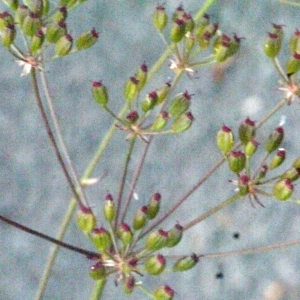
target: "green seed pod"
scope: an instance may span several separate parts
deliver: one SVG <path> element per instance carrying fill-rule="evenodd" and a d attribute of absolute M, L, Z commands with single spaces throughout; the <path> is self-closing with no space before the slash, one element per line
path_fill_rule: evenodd
<path fill-rule="evenodd" d="M 232 56 L 236 54 L 239 51 L 240 47 L 241 39 L 243 39 L 239 37 L 235 34 L 234 33 L 233 38 L 230 42 L 229 47 L 227 54 L 227 58 Z"/>
<path fill-rule="evenodd" d="M 171 117 L 178 116 L 184 113 L 189 109 L 191 101 L 191 94 L 190 96 L 186 90 L 184 93 L 181 93 L 175 96 L 175 97 L 171 102 L 169 108 L 169 113 Z"/>
<path fill-rule="evenodd" d="M 157 275 L 161 274 L 164 270 L 166 265 L 166 260 L 163 255 L 159 254 L 158 255 L 148 258 L 145 262 L 145 268 L 147 272 L 151 275 Z"/>
<path fill-rule="evenodd" d="M 136 211 L 133 221 L 133 229 L 135 230 L 139 230 L 143 228 L 146 225 L 148 218 L 147 219 L 148 207 L 146 206 L 144 206 L 142 207 Z"/>
<path fill-rule="evenodd" d="M 273 187 L 273 196 L 277 199 L 281 201 L 283 201 L 288 200 L 291 196 L 293 192 L 294 188 L 293 185 L 289 179 L 283 179 L 279 181 L 275 183 L 275 184 Z"/>
<path fill-rule="evenodd" d="M 199 36 L 197 34 L 197 38 L 198 44 L 201 50 L 204 50 L 208 48 L 210 44 L 211 39 L 213 38 L 217 31 L 218 27 L 218 23 L 209 23 L 204 29 L 203 33 Z"/>
<path fill-rule="evenodd" d="M 130 105 L 137 96 L 139 91 L 139 82 L 136 77 L 130 77 L 125 84 L 124 94 L 125 98 Z"/>
<path fill-rule="evenodd" d="M 267 141 L 266 146 L 265 145 L 266 150 L 269 154 L 276 150 L 280 145 L 284 137 L 284 131 L 282 126 L 278 126 L 269 137 Z"/>
<path fill-rule="evenodd" d="M 264 47 L 264 51 L 267 56 L 271 58 L 275 58 L 279 53 L 281 49 L 282 39 L 280 39 L 279 35 L 275 33 L 268 33 L 268 36 L 265 42 Z"/>
<path fill-rule="evenodd" d="M 292 182 L 296 181 L 300 176 L 300 168 L 292 168 L 288 170 L 281 175 L 281 179 L 288 179 Z"/>
<path fill-rule="evenodd" d="M 274 169 L 278 167 L 284 162 L 286 155 L 286 151 L 282 148 L 280 149 L 278 149 L 278 150 L 275 156 L 274 156 L 269 164 L 269 170 L 270 170 Z"/>
<path fill-rule="evenodd" d="M 255 123 L 256 122 L 252 121 L 248 116 L 240 125 L 239 130 L 239 138 L 243 145 L 246 145 L 251 139 L 255 137 L 256 130 Z"/>
<path fill-rule="evenodd" d="M 263 165 L 261 168 L 259 173 L 256 179 L 254 180 L 257 182 L 258 182 L 262 179 L 265 178 L 266 175 L 268 171 L 269 170 L 267 165 Z"/>
<path fill-rule="evenodd" d="M 195 31 L 195 35 L 198 41 L 201 38 L 204 33 L 206 27 L 209 23 L 210 16 L 208 14 L 204 14 L 204 16 L 200 19 L 199 23 L 196 28 Z"/>
<path fill-rule="evenodd" d="M 147 215 L 148 219 L 152 220 L 153 219 L 157 216 L 158 213 L 160 208 L 161 195 L 160 193 L 157 193 L 153 194 L 149 202 L 148 207 L 148 211 Z"/>
<path fill-rule="evenodd" d="M 234 137 L 232 132 L 230 128 L 225 125 L 224 124 L 218 133 L 216 138 L 218 147 L 223 154 L 224 155 L 225 155 L 230 151 L 232 150 L 234 143 Z"/>
<path fill-rule="evenodd" d="M 4 2 L 12 11 L 16 11 L 18 7 L 18 0 L 2 0 L 2 2 Z"/>
<path fill-rule="evenodd" d="M 241 172 L 245 167 L 246 162 L 246 158 L 244 153 L 240 151 L 231 151 L 228 156 L 227 159 L 229 167 L 232 172 L 237 173 Z"/>
<path fill-rule="evenodd" d="M 105 199 L 104 212 L 104 213 L 106 220 L 110 222 L 114 220 L 116 211 L 115 210 L 115 206 L 113 202 L 113 198 L 111 194 L 108 194 Z"/>
<path fill-rule="evenodd" d="M 252 157 L 256 151 L 259 144 L 256 140 L 252 139 L 245 145 L 244 150 L 246 157 Z"/>
<path fill-rule="evenodd" d="M 177 43 L 181 41 L 185 34 L 185 24 L 184 20 L 180 19 L 176 19 L 172 24 L 172 26 L 170 30 L 170 38 L 172 42 Z"/>
<path fill-rule="evenodd" d="M 152 20 L 154 26 L 157 30 L 161 31 L 167 26 L 168 20 L 168 16 L 165 11 L 165 7 L 161 5 L 160 5 L 158 6 L 157 6 L 153 15 Z"/>
<path fill-rule="evenodd" d="M 42 0 L 43 2 L 43 7 L 42 16 L 46 16 L 48 14 L 50 7 L 50 1 L 48 0 Z"/>
<path fill-rule="evenodd" d="M 239 177 L 238 186 L 239 190 L 239 194 L 241 197 L 246 196 L 249 192 L 249 184 L 250 180 L 248 176 L 249 175 L 243 174 L 242 173 Z"/>
<path fill-rule="evenodd" d="M 42 25 L 41 20 L 39 14 L 38 14 L 31 12 L 24 18 L 22 25 L 22 29 L 25 35 L 26 34 L 28 36 L 34 36 L 36 32 L 40 29 Z"/>
<path fill-rule="evenodd" d="M 135 277 L 131 276 L 127 276 L 129 277 L 125 277 L 123 281 L 123 291 L 127 294 L 131 294 L 133 292 L 136 282 Z"/>
<path fill-rule="evenodd" d="M 50 24 L 46 31 L 46 37 L 47 41 L 51 43 L 55 43 L 62 37 L 67 33 L 67 29 L 66 25 L 67 24 L 62 21 L 58 21 L 60 22 Z"/>
<path fill-rule="evenodd" d="M 14 15 L 15 21 L 18 25 L 18 26 L 22 28 L 24 19 L 25 19 L 25 17 L 29 15 L 29 10 L 27 6 L 25 5 L 19 5 L 15 13 L 15 17 Z"/>
<path fill-rule="evenodd" d="M 53 14 L 51 19 L 52 19 L 54 23 L 61 22 L 65 22 L 68 15 L 68 11 L 66 6 L 62 6 L 58 8 L 54 14 Z"/>
<path fill-rule="evenodd" d="M 43 32 L 40 28 L 40 30 L 38 30 L 32 38 L 31 40 L 30 47 L 30 51 L 33 53 L 35 53 L 40 50 L 43 44 L 45 37 Z"/>
<path fill-rule="evenodd" d="M 82 50 L 87 49 L 94 45 L 97 42 L 99 35 L 94 28 L 89 32 L 85 33 L 79 36 L 75 43 L 76 45 L 77 50 Z"/>
<path fill-rule="evenodd" d="M 105 267 L 101 261 L 99 261 L 90 268 L 89 274 L 94 280 L 98 280 L 103 279 L 106 275 L 106 271 Z"/>
<path fill-rule="evenodd" d="M 174 133 L 180 133 L 185 131 L 189 129 L 193 123 L 194 119 L 194 118 L 191 112 L 187 112 L 177 117 L 174 121 L 171 128 Z"/>
<path fill-rule="evenodd" d="M 39 15 L 40 16 L 42 15 L 43 11 L 43 2 L 45 1 L 41 0 L 23 0 L 26 6 L 27 5 L 29 9 L 29 10 L 35 14 Z"/>
<path fill-rule="evenodd" d="M 169 115 L 168 112 L 164 111 L 163 111 L 158 114 L 153 122 L 153 123 L 150 128 L 151 130 L 155 131 L 159 131 L 163 129 L 166 126 L 169 119 Z"/>
<path fill-rule="evenodd" d="M 159 231 L 155 231 L 149 234 L 146 240 L 145 245 L 147 250 L 150 251 L 156 251 L 161 249 L 166 246 L 168 239 L 168 233 L 165 231 L 161 229 L 157 230 Z"/>
<path fill-rule="evenodd" d="M 180 271 L 186 271 L 192 268 L 198 263 L 199 259 L 199 257 L 195 254 L 190 255 L 192 256 L 186 256 L 181 258 L 175 263 L 173 267 L 173 271 L 177 272 Z"/>
<path fill-rule="evenodd" d="M 170 82 L 166 82 L 166 84 L 162 87 L 157 90 L 157 104 L 161 104 L 166 98 L 168 96 L 171 89 L 171 84 Z"/>
<path fill-rule="evenodd" d="M 299 71 L 300 69 L 300 53 L 294 52 L 290 58 L 288 60 L 286 67 L 286 73 L 289 75 L 291 75 Z"/>
<path fill-rule="evenodd" d="M 172 229 L 168 231 L 168 239 L 167 244 L 166 246 L 170 248 L 176 246 L 181 240 L 183 233 L 183 227 L 179 224 L 177 223 Z"/>
<path fill-rule="evenodd" d="M 131 111 L 127 114 L 126 119 L 128 123 L 128 125 L 129 125 L 133 124 L 137 122 L 139 118 L 138 112 L 134 110 Z"/>
<path fill-rule="evenodd" d="M 6 26 L 10 24 L 10 25 L 14 25 L 14 21 L 15 22 L 13 17 L 12 16 L 12 15 L 5 11 L 6 12 L 0 13 L 0 31 L 4 30 Z"/>
<path fill-rule="evenodd" d="M 122 222 L 117 231 L 117 235 L 119 239 L 123 242 L 124 245 L 129 245 L 131 243 L 133 236 L 133 234 L 128 224 Z"/>
<path fill-rule="evenodd" d="M 182 17 L 183 21 L 184 19 L 185 25 L 185 34 L 189 32 L 192 32 L 194 30 L 195 24 L 195 23 L 191 15 L 192 14 L 184 13 Z"/>
<path fill-rule="evenodd" d="M 103 252 L 109 248 L 111 244 L 111 237 L 108 231 L 102 227 L 98 228 L 94 228 L 91 232 L 89 236 L 91 240 L 94 244 L 97 249 L 101 252 Z"/>
<path fill-rule="evenodd" d="M 14 25 L 13 24 L 9 24 L 2 30 L 1 34 L 1 38 L 2 44 L 4 47 L 9 47 L 13 42 L 16 36 L 16 30 Z"/>
<path fill-rule="evenodd" d="M 284 32 L 283 31 L 283 25 L 279 25 L 279 24 L 272 23 L 273 28 L 272 29 L 272 33 L 277 34 L 279 39 L 282 41 L 283 40 L 283 36 Z"/>
<path fill-rule="evenodd" d="M 289 48 L 292 55 L 295 52 L 300 53 L 300 32 L 297 28 L 294 33 L 291 37 L 289 43 Z"/>
<path fill-rule="evenodd" d="M 63 36 L 56 42 L 55 47 L 55 52 L 57 56 L 65 56 L 70 53 L 71 49 L 72 49 L 73 41 L 72 36 L 69 34 L 67 34 Z"/>
<path fill-rule="evenodd" d="M 98 103 L 103 107 L 105 108 L 107 105 L 109 99 L 107 91 L 107 89 L 102 83 L 102 81 L 98 81 L 97 83 L 96 81 L 92 83 L 92 93 L 95 100 Z"/>
<path fill-rule="evenodd" d="M 164 286 L 159 287 L 155 290 L 153 294 L 154 300 L 172 300 L 174 296 L 175 292 L 167 285 L 164 285 Z"/>
<path fill-rule="evenodd" d="M 146 113 L 154 108 L 157 102 L 157 95 L 156 91 L 153 91 L 148 94 L 147 94 L 146 98 L 142 101 L 141 106 L 143 112 Z"/>
<path fill-rule="evenodd" d="M 231 41 L 231 40 L 228 35 L 223 34 L 223 35 L 217 38 L 214 43 L 213 48 L 213 52 L 215 57 L 215 61 L 218 62 L 223 62 L 229 57 L 228 52 L 229 54 L 229 48 Z"/>
<path fill-rule="evenodd" d="M 172 16 L 172 20 L 174 23 L 177 19 L 181 19 L 183 16 L 185 12 L 183 6 L 181 5 L 179 5 L 174 12 Z"/>
<path fill-rule="evenodd" d="M 91 209 L 89 208 L 82 207 L 78 212 L 77 215 L 77 224 L 80 229 L 86 234 L 89 234 L 94 228 L 96 224 L 96 218 Z"/>
<path fill-rule="evenodd" d="M 293 162 L 292 166 L 295 168 L 300 168 L 300 157 L 299 157 Z"/>

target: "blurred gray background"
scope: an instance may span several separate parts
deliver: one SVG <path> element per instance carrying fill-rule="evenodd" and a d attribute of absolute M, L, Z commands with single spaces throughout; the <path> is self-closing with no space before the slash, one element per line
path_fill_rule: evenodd
<path fill-rule="evenodd" d="M 269 0 L 240 1 L 236 0 L 222 0 L 217 2 L 209 11 L 213 21 L 220 21 L 220 28 L 230 35 L 234 32 L 243 37 L 242 48 L 235 62 L 228 67 L 221 81 L 214 80 L 212 67 L 203 68 L 191 79 L 185 76 L 177 92 L 187 89 L 193 95 L 192 110 L 196 120 L 190 131 L 177 136 L 157 137 L 154 141 L 140 181 L 136 191 L 140 197 L 134 206 L 139 206 L 158 190 L 163 195 L 163 208 L 167 209 L 197 181 L 221 156 L 215 146 L 215 136 L 223 122 L 235 129 L 246 116 L 259 121 L 281 98 L 281 92 L 277 90 L 279 77 L 263 52 L 263 43 L 272 22 L 285 25 L 286 41 L 296 27 L 300 28 L 299 17 L 300 9 Z M 123 84 L 127 77 L 132 75 L 140 64 L 146 62 L 150 67 L 164 50 L 163 44 L 151 23 L 151 15 L 157 3 L 153 1 L 89 1 L 69 14 L 68 26 L 75 37 L 94 26 L 101 34 L 99 42 L 91 49 L 48 64 L 47 68 L 51 91 L 71 157 L 81 174 L 112 121 L 92 99 L 90 91 L 91 81 L 103 79 L 109 90 L 113 108 L 117 112 L 122 103 Z M 1 106 L 0 115 L 1 195 L 0 214 L 55 237 L 70 198 L 71 194 L 50 146 L 32 95 L 29 78 L 20 78 L 21 70 L 5 50 L 0 48 L 2 58 L 0 88 Z M 175 289 L 177 299 L 225 300 L 230 299 L 300 299 L 300 253 L 299 246 L 260 254 L 201 260 L 194 270 L 180 274 L 163 274 L 157 278 L 145 276 L 141 279 L 150 291 L 161 284 L 168 284 Z M 299 238 L 300 207 L 295 204 L 260 198 L 266 207 L 252 207 L 248 201 L 240 201 L 188 231 L 180 245 L 168 254 L 209 253 L 255 247 Z M 33 299 L 49 252 L 49 243 L 0 223 L 0 299 L 8 300 Z M 93 283 L 87 273 L 91 262 L 84 257 L 66 250 L 61 250 L 44 299 L 88 299 Z M 168 229 L 176 222 L 185 223 L 231 196 L 234 188 L 228 181 L 232 176 L 224 166 L 163 225 Z M 116 196 L 124 158 L 125 136 L 122 132 L 116 135 L 106 152 L 105 157 L 95 171 L 94 176 L 108 175 L 100 183 L 88 189 L 88 195 L 96 212 L 101 212 L 104 195 L 109 191 Z M 300 154 L 299 123 L 300 106 L 296 101 L 292 106 L 284 108 L 281 113 L 269 121 L 259 135 L 261 142 L 279 122 L 282 114 L 288 117 L 285 127 L 286 137 L 283 145 L 287 152 L 287 166 Z M 92 247 L 73 223 L 64 240 L 92 251 Z M 176 1 L 166 0 L 165 5 L 170 14 L 181 2 L 187 10 L 194 14 L 204 1 Z M 129 299 L 110 279 L 103 299 Z M 166 66 L 147 87 L 146 92 L 161 85 L 172 75 Z M 138 289 L 131 295 L 132 299 L 147 299 Z M 232 239 L 233 232 L 240 232 L 240 240 Z M 132 173 L 138 160 L 137 156 L 132 158 Z M 220 281 L 214 277 L 220 271 L 225 277 Z M 283 62 L 287 59 L 287 48 L 280 57 Z M 266 298 L 271 289 L 274 298 Z M 286 291 L 280 296 L 280 290 Z"/>

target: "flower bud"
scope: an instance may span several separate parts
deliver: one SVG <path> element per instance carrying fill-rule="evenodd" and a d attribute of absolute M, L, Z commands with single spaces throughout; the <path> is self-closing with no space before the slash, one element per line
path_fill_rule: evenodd
<path fill-rule="evenodd" d="M 157 104 L 161 104 L 166 98 L 168 96 L 171 89 L 171 84 L 170 82 L 166 82 L 166 84 L 162 87 L 157 90 L 157 95 L 158 99 L 157 100 Z"/>
<path fill-rule="evenodd" d="M 131 111 L 127 114 L 126 119 L 129 123 L 129 124 L 133 124 L 136 123 L 136 122 L 139 118 L 138 112 L 134 110 Z"/>
<path fill-rule="evenodd" d="M 33 53 L 35 53 L 40 50 L 43 44 L 45 37 L 43 32 L 40 28 L 31 39 L 30 47 L 30 51 Z"/>
<path fill-rule="evenodd" d="M 148 258 L 145 262 L 145 268 L 147 272 L 151 275 L 157 275 L 161 274 L 164 270 L 166 265 L 166 261 L 163 255 L 159 254 L 158 255 Z"/>
<path fill-rule="evenodd" d="M 167 247 L 173 247 L 177 245 L 181 240 L 183 233 L 183 227 L 179 224 L 177 223 L 172 229 L 168 231 L 168 236 Z"/>
<path fill-rule="evenodd" d="M 53 14 L 51 19 L 52 19 L 54 23 L 61 22 L 65 22 L 68 14 L 67 8 L 66 6 L 62 6 L 58 8 L 54 14 Z"/>
<path fill-rule="evenodd" d="M 244 196 L 246 196 L 249 192 L 249 184 L 250 180 L 248 176 L 249 175 L 243 174 L 242 173 L 239 177 L 238 185 L 239 189 L 239 195 L 243 197 Z"/>
<path fill-rule="evenodd" d="M 244 153 L 240 151 L 231 151 L 228 156 L 228 163 L 230 170 L 234 172 L 234 173 L 238 173 L 242 171 L 244 169 L 246 162 L 246 158 Z"/>
<path fill-rule="evenodd" d="M 213 48 L 213 52 L 215 57 L 215 61 L 218 62 L 223 62 L 229 57 L 228 52 L 229 54 L 229 48 L 231 41 L 231 40 L 228 35 L 223 34 L 215 40 Z"/>
<path fill-rule="evenodd" d="M 89 275 L 95 280 L 99 280 L 105 277 L 106 275 L 106 270 L 102 262 L 100 261 L 99 261 L 90 268 Z"/>
<path fill-rule="evenodd" d="M 57 56 L 66 56 L 70 52 L 72 48 L 73 42 L 72 36 L 70 34 L 66 34 L 63 36 L 56 42 L 55 47 L 55 52 Z"/>
<path fill-rule="evenodd" d="M 234 137 L 232 132 L 230 128 L 225 125 L 223 125 L 219 132 L 218 132 L 216 140 L 217 140 L 217 145 L 221 152 L 225 155 L 233 148 L 234 142 Z"/>
<path fill-rule="evenodd" d="M 289 59 L 286 66 L 286 73 L 289 75 L 291 75 L 299 71 L 300 69 L 300 53 L 294 52 Z"/>
<path fill-rule="evenodd" d="M 159 131 L 163 129 L 166 126 L 169 119 L 169 115 L 168 112 L 164 111 L 163 111 L 158 114 L 153 122 L 152 126 L 149 128 L 154 131 Z"/>
<path fill-rule="evenodd" d="M 286 151 L 282 148 L 280 149 L 278 149 L 278 150 L 275 156 L 274 156 L 269 164 L 269 170 L 270 170 L 274 169 L 278 167 L 282 164 L 285 159 L 286 155 Z"/>
<path fill-rule="evenodd" d="M 139 90 L 139 82 L 136 77 L 130 77 L 127 81 L 125 85 L 124 94 L 125 97 L 128 103 L 131 104 L 133 100 L 137 97 Z"/>
<path fill-rule="evenodd" d="M 105 199 L 104 212 L 104 213 L 106 220 L 110 222 L 114 220 L 116 211 L 115 210 L 115 206 L 113 202 L 113 198 L 111 194 L 108 194 Z"/>
<path fill-rule="evenodd" d="M 297 180 L 300 176 L 300 168 L 292 168 L 288 170 L 281 175 L 281 179 L 288 179 L 292 182 Z"/>
<path fill-rule="evenodd" d="M 186 271 L 190 269 L 196 265 L 199 260 L 199 257 L 195 254 L 190 255 L 192 256 L 186 256 L 181 258 L 175 263 L 173 267 L 173 271 Z"/>
<path fill-rule="evenodd" d="M 273 196 L 277 199 L 283 201 L 289 199 L 293 192 L 294 187 L 293 186 L 293 185 L 289 179 L 283 179 L 279 181 L 275 183 L 275 184 L 273 187 Z"/>
<path fill-rule="evenodd" d="M 141 91 L 141 90 L 144 86 L 147 80 L 148 72 L 148 68 L 146 64 L 144 63 L 143 63 L 138 70 L 135 77 L 138 81 L 138 90 Z"/>
<path fill-rule="evenodd" d="M 255 135 L 256 131 L 255 122 L 253 121 L 248 117 L 240 124 L 239 131 L 239 137 L 243 145 L 246 145 Z"/>
<path fill-rule="evenodd" d="M 256 140 L 252 139 L 245 145 L 244 150 L 246 157 L 252 157 L 256 151 L 259 144 Z"/>
<path fill-rule="evenodd" d="M 191 112 L 187 112 L 177 117 L 174 121 L 172 125 L 172 131 L 175 133 L 180 133 L 190 128 L 194 120 L 194 118 Z"/>
<path fill-rule="evenodd" d="M 145 100 L 142 101 L 141 107 L 144 113 L 147 113 L 148 111 L 153 109 L 157 102 L 157 98 L 158 99 L 156 91 L 152 91 L 146 96 Z"/>
<path fill-rule="evenodd" d="M 156 193 L 153 195 L 152 196 L 148 205 L 148 210 L 147 215 L 148 219 L 152 220 L 153 219 L 155 218 L 159 211 L 160 207 L 161 196 L 160 193 Z"/>
<path fill-rule="evenodd" d="M 46 37 L 47 41 L 51 43 L 55 43 L 62 37 L 67 33 L 66 25 L 63 21 L 59 21 L 59 22 L 51 24 L 48 28 L 47 26 L 46 35 Z"/>
<path fill-rule="evenodd" d="M 161 5 L 160 5 L 158 6 L 157 6 L 152 18 L 152 21 L 154 26 L 157 30 L 162 31 L 166 26 L 168 22 L 168 16 L 165 11 L 165 7 Z"/>
<path fill-rule="evenodd" d="M 133 228 L 134 230 L 138 230 L 142 229 L 145 225 L 147 221 L 148 218 L 147 217 L 148 207 L 146 206 L 144 206 L 142 207 L 136 211 L 133 221 Z"/>
<path fill-rule="evenodd" d="M 94 28 L 91 31 L 83 34 L 78 37 L 75 43 L 76 45 L 77 50 L 82 50 L 87 49 L 94 45 L 97 42 L 99 35 Z"/>
<path fill-rule="evenodd" d="M 9 24 L 2 30 L 1 35 L 1 37 L 2 43 L 4 47 L 9 47 L 13 42 L 16 36 L 16 30 L 14 25 L 13 24 Z"/>
<path fill-rule="evenodd" d="M 265 178 L 266 175 L 269 169 L 267 165 L 263 165 L 261 168 L 259 173 L 256 179 L 256 181 L 258 181 L 264 178 Z"/>
<path fill-rule="evenodd" d="M 293 53 L 295 52 L 300 53 L 300 32 L 297 28 L 294 33 L 290 39 L 289 44 L 290 52 Z"/>
<path fill-rule="evenodd" d="M 271 58 L 275 58 L 279 53 L 281 49 L 282 40 L 277 33 L 268 33 L 268 36 L 265 42 L 264 47 L 264 51 L 267 56 Z"/>
<path fill-rule="evenodd" d="M 15 14 L 14 18 L 16 23 L 17 23 L 19 27 L 21 27 L 23 26 L 23 22 L 25 18 L 25 17 L 29 15 L 29 10 L 27 6 L 25 5 L 19 5 L 15 13 Z"/>
<path fill-rule="evenodd" d="M 1 31 L 5 29 L 6 26 L 10 24 L 10 25 L 14 25 L 14 21 L 15 22 L 13 17 L 12 16 L 12 15 L 5 11 L 6 12 L 0 13 L 0 29 Z"/>
<path fill-rule="evenodd" d="M 96 247 L 100 252 L 102 252 L 106 250 L 110 247 L 111 243 L 111 237 L 108 231 L 102 227 L 98 228 L 95 228 L 91 231 L 90 236 L 90 238 Z"/>
<path fill-rule="evenodd" d="M 127 245 L 131 243 L 133 236 L 133 234 L 128 224 L 124 223 L 121 223 L 118 229 L 117 234 L 118 238 L 122 241 L 124 245 Z"/>
<path fill-rule="evenodd" d="M 12 11 L 16 11 L 18 7 L 18 0 L 2 0 L 2 2 L 4 2 Z"/>
<path fill-rule="evenodd" d="M 177 43 L 181 41 L 185 34 L 185 24 L 184 20 L 180 19 L 176 19 L 172 24 L 172 26 L 170 32 L 170 38 L 172 42 Z"/>
<path fill-rule="evenodd" d="M 83 207 L 78 211 L 77 216 L 77 224 L 80 229 L 86 234 L 88 234 L 92 231 L 96 224 L 96 218 L 91 209 L 89 208 Z"/>
<path fill-rule="evenodd" d="M 155 300 L 172 300 L 174 296 L 175 292 L 167 285 L 159 287 L 154 291 L 153 296 Z"/>
<path fill-rule="evenodd" d="M 24 18 L 22 25 L 23 32 L 28 36 L 34 36 L 35 33 L 40 29 L 42 25 L 41 20 L 39 14 L 31 12 Z"/>
<path fill-rule="evenodd" d="M 183 93 L 181 93 L 176 96 L 171 102 L 169 108 L 169 113 L 171 117 L 178 116 L 182 114 L 187 111 L 190 106 L 191 100 L 191 95 L 186 91 Z"/>
<path fill-rule="evenodd" d="M 96 81 L 92 83 L 92 93 L 95 100 L 98 103 L 103 107 L 106 107 L 109 99 L 107 91 L 107 89 L 102 83 L 102 81 L 98 81 L 97 83 Z"/>
<path fill-rule="evenodd" d="M 136 282 L 135 277 L 131 276 L 127 276 L 129 277 L 125 277 L 125 279 L 123 281 L 123 289 L 126 294 L 131 294 L 133 292 L 135 285 Z"/>
<path fill-rule="evenodd" d="M 161 229 L 157 230 L 159 231 L 155 231 L 149 234 L 146 240 L 145 245 L 147 250 L 150 251 L 156 251 L 166 246 L 168 239 L 168 233 L 165 231 Z"/>
<path fill-rule="evenodd" d="M 284 131 L 282 126 L 278 126 L 269 137 L 266 144 L 266 150 L 269 154 L 277 149 L 280 145 L 284 137 Z"/>

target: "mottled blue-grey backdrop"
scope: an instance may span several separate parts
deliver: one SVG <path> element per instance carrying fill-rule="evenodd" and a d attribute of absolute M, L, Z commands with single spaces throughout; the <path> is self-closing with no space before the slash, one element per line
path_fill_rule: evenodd
<path fill-rule="evenodd" d="M 202 69 L 192 79 L 184 78 L 181 88 L 194 94 L 192 108 L 196 121 L 189 131 L 178 136 L 158 137 L 153 144 L 139 185 L 136 191 L 139 196 L 138 205 L 156 191 L 160 191 L 163 196 L 163 205 L 166 209 L 221 157 L 215 146 L 215 134 L 223 123 L 235 128 L 246 116 L 259 121 L 280 99 L 281 93 L 277 88 L 278 76 L 263 53 L 263 42 L 272 22 L 285 25 L 284 29 L 290 36 L 296 27 L 300 28 L 300 8 L 279 4 L 276 0 L 254 1 L 223 0 L 217 1 L 210 11 L 213 21 L 219 20 L 223 31 L 244 37 L 242 49 L 235 62 L 228 67 L 221 81 L 214 81 L 211 67 Z M 163 44 L 151 24 L 151 16 L 157 1 L 96 1 L 90 0 L 70 14 L 68 24 L 72 34 L 76 35 L 93 27 L 102 32 L 98 44 L 91 49 L 48 64 L 47 68 L 51 91 L 70 153 L 79 172 L 83 171 L 112 120 L 92 100 L 90 90 L 91 81 L 102 79 L 108 87 L 115 112 L 121 106 L 124 80 L 135 72 L 137 66 L 145 61 L 150 67 L 164 50 Z M 1 46 L 0 91 L 1 106 L 0 113 L 0 153 L 1 165 L 0 180 L 1 190 L 0 213 L 51 236 L 55 236 L 69 201 L 71 194 L 47 139 L 30 87 L 29 77 L 20 78 L 21 70 Z M 203 259 L 192 271 L 180 274 L 165 274 L 156 278 L 145 276 L 142 280 L 150 290 L 161 284 L 170 284 L 176 291 L 176 299 L 224 300 L 241 299 L 299 299 L 300 265 L 299 246 L 267 253 L 218 259 Z M 299 238 L 300 207 L 295 204 L 278 202 L 274 200 L 261 198 L 266 208 L 252 208 L 248 201 L 241 201 L 210 218 L 186 233 L 183 242 L 169 253 L 183 254 L 188 252 L 207 253 L 254 247 Z M 49 251 L 49 243 L 0 223 L 0 300 L 33 300 Z M 44 299 L 82 300 L 88 298 L 93 282 L 87 274 L 90 262 L 83 257 L 66 250 L 61 250 L 58 258 Z M 232 175 L 223 166 L 165 225 L 167 229 L 176 221 L 183 223 L 195 217 L 233 194 L 233 187 L 228 182 Z M 95 177 L 107 174 L 101 183 L 89 189 L 88 194 L 95 210 L 100 212 L 105 192 L 116 193 L 121 168 L 124 157 L 124 133 L 118 133 L 106 151 L 105 158 L 94 172 Z M 263 140 L 278 123 L 282 114 L 288 117 L 285 127 L 286 137 L 283 145 L 287 150 L 287 162 L 300 155 L 299 123 L 300 105 L 295 103 L 282 110 L 281 114 L 269 121 L 259 135 Z M 187 11 L 194 13 L 204 1 L 182 0 L 166 0 L 165 4 L 169 13 L 182 2 Z M 71 225 L 65 240 L 75 245 L 92 249 L 75 225 Z M 110 280 L 104 299 L 127 299 Z M 147 90 L 161 85 L 171 74 L 166 65 L 165 71 L 159 73 L 155 82 L 151 82 Z M 135 299 L 147 298 L 137 290 L 131 297 Z M 216 272 L 224 272 L 223 280 L 215 279 Z M 240 232 L 240 239 L 235 241 L 232 237 L 233 232 Z M 132 157 L 133 166 L 139 157 Z M 282 60 L 287 58 L 285 49 Z M 284 289 L 285 296 L 279 296 Z M 268 296 L 273 290 L 273 298 Z"/>

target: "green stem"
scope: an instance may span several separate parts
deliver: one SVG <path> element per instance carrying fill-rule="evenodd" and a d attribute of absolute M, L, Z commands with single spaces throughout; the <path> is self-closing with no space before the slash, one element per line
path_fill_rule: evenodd
<path fill-rule="evenodd" d="M 239 193 L 236 194 L 223 202 L 217 205 L 205 213 L 196 218 L 185 225 L 183 226 L 184 230 L 186 230 L 200 222 L 214 214 L 220 210 L 240 199 L 241 197 Z"/>
<path fill-rule="evenodd" d="M 97 300 L 101 299 L 102 294 L 107 281 L 106 278 L 101 278 L 103 279 L 98 280 L 95 282 L 93 290 L 90 296 L 89 300 Z"/>
<path fill-rule="evenodd" d="M 195 21 L 198 21 L 206 12 L 213 3 L 217 1 L 215 0 L 207 0 L 206 2 L 196 14 L 194 18 Z"/>

